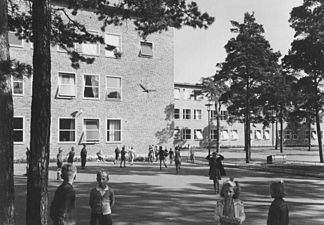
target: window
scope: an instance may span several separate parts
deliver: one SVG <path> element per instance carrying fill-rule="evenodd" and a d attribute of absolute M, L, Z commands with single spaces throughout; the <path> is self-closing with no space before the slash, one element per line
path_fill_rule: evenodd
<path fill-rule="evenodd" d="M 108 119 L 107 122 L 107 142 L 117 142 L 121 141 L 121 121 L 119 120 L 114 120 Z"/>
<path fill-rule="evenodd" d="M 24 141 L 24 118 L 22 117 L 14 117 L 13 122 L 13 139 L 14 143 L 23 143 Z"/>
<path fill-rule="evenodd" d="M 287 140 L 291 140 L 292 134 L 293 133 L 289 130 L 285 130 L 284 133 L 284 139 Z"/>
<path fill-rule="evenodd" d="M 297 132 L 295 131 L 293 131 L 292 134 L 292 138 L 293 140 L 297 140 L 298 138 Z"/>
<path fill-rule="evenodd" d="M 76 140 L 76 134 L 75 123 L 75 119 L 73 118 L 59 118 L 59 142 L 75 142 Z"/>
<path fill-rule="evenodd" d="M 99 43 L 92 43 L 88 42 L 90 43 L 82 43 L 81 48 L 82 53 L 86 54 L 87 55 L 99 55 Z M 98 32 L 88 32 L 94 35 L 98 35 Z"/>
<path fill-rule="evenodd" d="M 99 99 L 99 76 L 97 75 L 84 75 L 84 98 L 90 98 Z"/>
<path fill-rule="evenodd" d="M 189 109 L 183 109 L 183 119 L 185 119 L 190 120 L 191 118 L 191 110 Z"/>
<path fill-rule="evenodd" d="M 217 118 L 216 110 L 210 110 L 211 116 L 210 114 L 211 120 L 216 120 Z"/>
<path fill-rule="evenodd" d="M 310 131 L 306 130 L 308 131 L 304 131 L 304 139 L 307 140 L 310 138 Z"/>
<path fill-rule="evenodd" d="M 140 42 L 140 56 L 145 57 L 152 57 L 153 55 L 153 44 L 149 42 L 142 42 L 144 41 Z"/>
<path fill-rule="evenodd" d="M 59 96 L 62 97 L 75 97 L 76 95 L 76 87 L 75 78 L 75 74 L 71 73 L 59 73 Z"/>
<path fill-rule="evenodd" d="M 228 118 L 228 111 L 221 111 L 221 118 L 219 119 L 223 120 L 227 120 Z"/>
<path fill-rule="evenodd" d="M 238 140 L 239 138 L 238 131 L 236 130 L 231 130 L 231 135 L 230 133 L 231 137 L 231 140 Z"/>
<path fill-rule="evenodd" d="M 311 131 L 311 138 L 314 140 L 318 139 L 317 138 L 317 132 L 315 131 Z"/>
<path fill-rule="evenodd" d="M 189 90 L 183 89 L 182 90 L 182 97 L 184 100 L 188 100 L 192 97 L 191 96 L 190 94 L 191 94 Z"/>
<path fill-rule="evenodd" d="M 228 140 L 229 138 L 228 130 L 223 130 L 221 131 L 221 135 L 220 139 L 223 140 Z"/>
<path fill-rule="evenodd" d="M 174 99 L 180 99 L 180 89 L 176 88 L 175 90 L 174 88 Z"/>
<path fill-rule="evenodd" d="M 263 139 L 265 140 L 269 140 L 270 138 L 270 131 L 268 130 L 263 130 Z"/>
<path fill-rule="evenodd" d="M 198 109 L 195 109 L 194 112 L 194 119 L 197 120 L 201 120 L 202 118 L 202 110 Z"/>
<path fill-rule="evenodd" d="M 85 142 L 99 142 L 99 119 L 84 119 L 84 126 Z"/>
<path fill-rule="evenodd" d="M 174 134 L 173 132 L 174 138 L 174 139 L 179 140 L 180 138 L 180 129 L 174 129 Z"/>
<path fill-rule="evenodd" d="M 217 130 L 216 129 L 212 129 L 211 132 L 211 139 L 213 140 L 217 140 Z"/>
<path fill-rule="evenodd" d="M 109 99 L 113 99 L 120 100 L 121 98 L 121 78 L 119 77 L 115 77 L 107 76 L 106 79 L 106 98 Z"/>
<path fill-rule="evenodd" d="M 255 138 L 253 139 L 260 140 L 262 139 L 261 133 L 261 130 L 255 130 Z"/>
<path fill-rule="evenodd" d="M 18 39 L 20 38 L 14 34 L 16 33 L 12 32 L 8 32 L 8 37 L 9 45 L 12 47 L 23 47 L 23 41 L 22 39 Z"/>
<path fill-rule="evenodd" d="M 24 94 L 24 90 L 23 86 L 24 82 L 23 83 L 23 78 L 19 78 L 12 76 L 12 94 L 15 95 L 22 95 Z"/>
<path fill-rule="evenodd" d="M 203 139 L 202 130 L 200 129 L 194 129 L 194 139 L 197 140 L 202 140 Z"/>
<path fill-rule="evenodd" d="M 105 54 L 106 57 L 109 57 L 116 58 L 116 54 L 115 53 L 119 52 L 120 54 L 121 50 L 121 36 L 116 34 L 105 34 L 105 44 L 112 48 L 110 49 L 106 49 Z"/>
<path fill-rule="evenodd" d="M 191 138 L 191 129 L 183 129 L 182 132 L 182 139 L 185 140 L 190 140 Z"/>
<path fill-rule="evenodd" d="M 174 110 L 174 119 L 180 119 L 180 109 L 176 108 Z"/>

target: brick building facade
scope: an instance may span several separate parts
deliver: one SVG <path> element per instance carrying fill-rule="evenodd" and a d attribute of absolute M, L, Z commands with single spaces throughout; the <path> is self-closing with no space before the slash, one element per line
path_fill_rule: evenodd
<path fill-rule="evenodd" d="M 84 54 L 95 58 L 94 64 L 82 64 L 79 70 L 72 69 L 68 55 L 57 46 L 51 48 L 52 69 L 51 76 L 51 123 L 50 154 L 51 158 L 55 157 L 58 147 L 62 147 L 66 155 L 73 145 L 76 149 L 76 156 L 80 155 L 81 143 L 88 143 L 88 155 L 94 155 L 100 148 L 104 155 L 112 155 L 116 146 L 133 146 L 137 153 L 146 153 L 149 144 L 162 144 L 169 147 L 173 142 L 168 138 L 162 137 L 163 131 L 168 127 L 170 122 L 166 115 L 166 111 L 173 103 L 174 72 L 173 43 L 173 30 L 157 34 L 150 35 L 145 41 L 139 37 L 131 22 L 119 27 L 112 26 L 107 28 L 105 32 L 100 31 L 100 25 L 97 21 L 94 13 L 87 11 L 83 11 L 79 13 L 78 19 L 86 25 L 88 29 L 103 36 L 110 45 L 114 45 L 121 54 L 121 58 L 116 58 L 114 52 L 106 50 L 103 45 L 87 44 L 76 45 L 77 50 Z M 25 152 L 30 140 L 30 126 L 31 92 L 32 78 L 25 77 L 21 80 L 13 77 L 14 125 L 14 153 L 15 159 L 25 157 Z M 32 64 L 33 45 L 22 40 L 18 40 L 12 32 L 9 36 L 11 58 L 27 63 Z"/>

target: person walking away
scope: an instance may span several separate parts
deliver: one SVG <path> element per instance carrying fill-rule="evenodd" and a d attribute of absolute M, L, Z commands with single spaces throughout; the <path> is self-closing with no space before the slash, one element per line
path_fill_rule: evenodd
<path fill-rule="evenodd" d="M 238 225 L 242 224 L 245 220 L 246 217 L 245 214 L 243 201 L 239 200 L 240 190 L 239 183 L 232 178 L 231 180 L 227 181 L 224 183 L 220 192 L 221 200 L 217 201 L 214 216 L 217 225 Z"/>
<path fill-rule="evenodd" d="M 154 159 L 154 151 L 152 146 L 150 144 L 149 146 L 148 159 L 150 163 L 153 163 Z"/>
<path fill-rule="evenodd" d="M 178 174 L 180 169 L 181 163 L 181 159 L 180 148 L 181 147 L 177 146 L 175 148 L 175 158 L 174 156 L 175 160 L 176 172 Z"/>
<path fill-rule="evenodd" d="M 270 193 L 272 198 L 274 198 L 273 202 L 272 202 L 268 212 L 267 225 L 288 225 L 289 223 L 289 210 L 288 205 L 283 198 L 284 196 L 285 198 L 284 183 L 282 182 L 272 182 L 270 186 Z"/>
<path fill-rule="evenodd" d="M 123 163 L 125 168 L 126 166 L 126 153 L 127 153 L 125 149 L 125 146 L 123 146 L 121 152 L 121 159 L 120 166 L 121 168 Z"/>
<path fill-rule="evenodd" d="M 116 146 L 115 151 L 115 157 L 114 164 L 118 163 L 119 158 L 120 150 L 118 146 Z"/>
<path fill-rule="evenodd" d="M 220 169 L 221 165 L 220 164 L 222 159 L 224 159 L 224 157 L 223 156 L 219 156 L 219 159 L 217 159 L 217 153 L 215 152 L 213 152 L 211 157 L 209 154 L 206 158 L 209 162 L 209 179 L 212 180 L 213 180 L 213 184 L 215 193 L 218 194 L 219 192 L 219 180 L 221 180 L 221 174 Z"/>
<path fill-rule="evenodd" d="M 159 159 L 159 153 L 158 146 L 155 145 L 154 149 L 155 157 L 155 158 L 156 163 Z"/>
<path fill-rule="evenodd" d="M 68 154 L 68 158 L 67 162 L 73 164 L 74 160 L 75 152 L 74 147 L 71 147 L 71 149 L 69 153 Z"/>
<path fill-rule="evenodd" d="M 63 163 L 63 153 L 62 153 L 63 151 L 61 147 L 59 147 L 56 159 L 57 159 L 56 164 L 57 162 L 57 180 L 60 180 L 61 176 L 61 171 Z"/>
<path fill-rule="evenodd" d="M 167 167 L 167 166 L 165 162 L 165 151 L 164 151 L 162 146 L 160 146 L 159 149 L 159 154 L 158 154 L 160 162 L 160 171 L 162 168 L 162 161 L 165 167 L 166 169 Z"/>
<path fill-rule="evenodd" d="M 62 171 L 61 176 L 63 180 L 62 184 L 59 186 L 55 192 L 54 198 L 51 204 L 50 209 L 50 216 L 53 222 L 53 225 L 76 225 L 73 214 L 75 207 L 75 201 L 76 195 L 73 187 L 73 183 L 76 176 L 77 170 L 74 165 L 69 163 L 62 166 Z"/>
<path fill-rule="evenodd" d="M 86 144 L 83 143 L 83 149 L 82 147 L 80 155 L 81 157 L 81 168 L 84 169 L 85 169 L 85 167 L 87 159 L 87 153 Z"/>
<path fill-rule="evenodd" d="M 135 158 L 135 151 L 133 147 L 130 147 L 128 154 L 129 154 L 129 161 L 132 166 Z"/>
<path fill-rule="evenodd" d="M 115 203 L 115 197 L 113 189 L 108 186 L 109 177 L 108 173 L 102 170 L 97 173 L 97 185 L 91 190 L 90 195 L 89 203 L 91 210 L 91 212 L 90 225 L 112 225 L 112 219 L 111 215 L 112 209 Z"/>
<path fill-rule="evenodd" d="M 170 165 L 172 165 L 174 158 L 174 152 L 172 148 L 170 148 L 169 153 L 169 157 Z"/>

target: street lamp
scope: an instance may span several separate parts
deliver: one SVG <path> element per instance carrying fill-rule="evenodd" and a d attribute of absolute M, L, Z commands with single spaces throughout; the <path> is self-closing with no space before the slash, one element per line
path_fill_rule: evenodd
<path fill-rule="evenodd" d="M 210 128 L 210 108 L 212 104 L 210 103 L 209 103 L 205 105 L 207 107 L 208 117 L 208 155 L 210 155 L 210 131 L 211 133 Z"/>

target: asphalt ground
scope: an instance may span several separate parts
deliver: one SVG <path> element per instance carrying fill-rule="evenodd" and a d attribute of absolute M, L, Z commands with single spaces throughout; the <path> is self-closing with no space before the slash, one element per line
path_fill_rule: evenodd
<path fill-rule="evenodd" d="M 111 162 L 88 162 L 86 170 L 81 170 L 79 163 L 75 163 L 78 167 L 78 174 L 74 185 L 77 195 L 76 221 L 78 225 L 89 225 L 90 209 L 88 205 L 90 189 L 95 186 L 96 172 L 101 169 L 107 170 L 110 175 L 110 186 L 115 190 L 116 198 L 116 203 L 112 214 L 114 225 L 161 225 L 168 224 L 173 225 L 192 224 L 203 225 L 216 224 L 213 220 L 213 213 L 218 196 L 213 193 L 212 183 L 208 178 L 208 165 L 184 162 L 179 174 L 176 174 L 174 164 L 160 170 L 158 163 L 153 164 L 136 162 L 133 166 L 129 165 L 125 168 L 121 168 Z M 323 214 L 324 210 L 324 179 L 302 175 L 292 174 L 281 172 L 261 171 L 253 168 L 236 166 L 230 165 L 228 154 L 222 152 L 226 156 L 225 163 L 227 174 L 220 182 L 224 182 L 230 175 L 240 182 L 242 188 L 241 199 L 244 203 L 247 218 L 244 224 L 251 225 L 266 224 L 268 208 L 272 200 L 269 195 L 269 183 L 276 180 L 284 180 L 287 192 L 286 199 L 290 208 L 290 225 L 319 225 L 324 224 Z M 21 225 L 25 224 L 26 190 L 27 179 L 24 175 L 25 169 L 25 164 L 15 164 L 16 219 L 16 224 Z M 55 189 L 61 184 L 56 179 L 56 166 L 51 162 L 49 174 L 49 198 L 51 202 Z M 311 168 L 316 165 L 307 165 Z"/>

